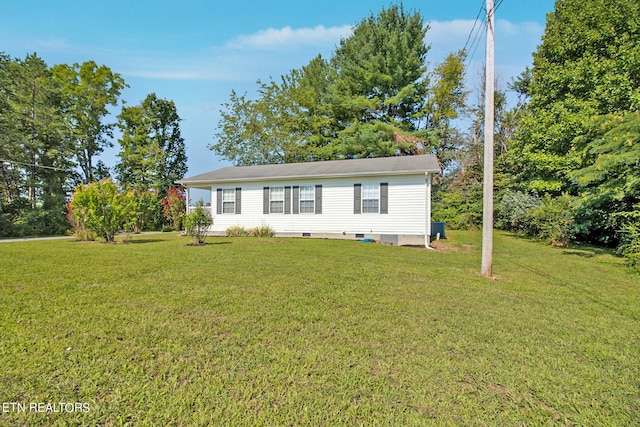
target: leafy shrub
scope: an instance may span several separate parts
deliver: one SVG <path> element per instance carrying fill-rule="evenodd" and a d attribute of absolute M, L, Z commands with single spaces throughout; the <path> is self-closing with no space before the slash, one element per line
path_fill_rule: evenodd
<path fill-rule="evenodd" d="M 640 273 L 640 204 L 636 204 L 633 211 L 619 214 L 616 219 L 624 224 L 620 228 L 621 242 L 619 246 L 616 252 L 626 258 L 627 263 L 630 267 Z"/>
<path fill-rule="evenodd" d="M 640 272 L 640 226 L 636 224 L 626 224 L 621 231 L 622 237 L 622 242 L 618 249 L 618 253 L 626 258 L 627 264 L 636 271 Z"/>
<path fill-rule="evenodd" d="M 537 230 L 533 229 L 530 216 L 532 210 L 540 206 L 542 202 L 537 196 L 524 192 L 511 190 L 507 190 L 503 195 L 496 207 L 495 214 L 495 224 L 497 228 L 509 231 L 528 234 L 537 235 Z"/>
<path fill-rule="evenodd" d="M 67 206 L 67 219 L 71 227 L 71 231 L 77 240 L 84 241 L 91 241 L 95 240 L 96 236 L 94 232 L 88 229 L 85 222 L 78 219 L 73 212 L 74 211 L 70 208 L 70 202 Z"/>
<path fill-rule="evenodd" d="M 175 231 L 179 231 L 181 229 L 182 219 L 186 212 L 185 196 L 181 188 L 171 187 L 167 189 L 165 198 L 161 199 L 162 208 L 162 212 L 167 221 L 170 223 Z"/>
<path fill-rule="evenodd" d="M 33 207 L 30 201 L 23 198 L 17 198 L 10 203 L 0 201 L 0 237 L 22 237 L 52 235 L 64 235 L 68 229 L 68 224 L 65 217 L 65 205 L 63 197 L 48 197 L 45 204 Z"/>
<path fill-rule="evenodd" d="M 136 190 L 132 190 L 134 198 L 132 198 L 134 213 L 134 220 L 130 227 L 135 234 L 140 232 L 152 223 L 156 229 L 157 224 L 153 224 L 158 221 L 156 218 L 161 207 L 157 192 L 152 190 L 143 192 Z"/>
<path fill-rule="evenodd" d="M 565 246 L 572 240 L 575 235 L 575 216 L 572 208 L 571 197 L 564 195 L 559 197 L 553 198 L 550 196 L 545 196 L 542 200 L 542 204 L 535 208 L 531 209 L 529 215 L 533 229 L 537 231 L 537 237 L 550 240 L 551 244 L 555 246 Z"/>
<path fill-rule="evenodd" d="M 212 218 L 209 210 L 204 208 L 202 202 L 199 202 L 191 212 L 183 217 L 183 222 L 186 233 L 192 238 L 192 245 L 203 245 L 209 227 L 213 224 L 213 218 Z"/>
<path fill-rule="evenodd" d="M 133 193 L 129 192 L 122 193 L 110 179 L 107 179 L 85 185 L 81 184 L 76 188 L 69 206 L 77 222 L 83 227 L 94 232 L 98 236 L 104 238 L 106 242 L 114 242 L 116 233 L 135 223 L 136 219 L 135 197 Z"/>
<path fill-rule="evenodd" d="M 275 231 L 268 225 L 262 225 L 257 227 L 256 227 L 249 230 L 249 235 L 253 237 L 271 237 L 275 236 Z"/>
<path fill-rule="evenodd" d="M 555 198 L 548 195 L 542 198 L 525 192 L 507 190 L 496 207 L 496 227 L 502 229 L 525 234 L 531 236 L 549 240 L 552 245 L 563 246 L 569 243 L 576 235 L 575 209 L 573 209 L 573 199 L 566 194 Z"/>
<path fill-rule="evenodd" d="M 249 229 L 247 229 L 243 226 L 239 225 L 233 225 L 235 226 L 228 227 L 225 231 L 225 235 L 228 237 L 241 237 L 245 236 L 256 237 L 275 237 L 275 231 L 268 225 L 263 225 Z"/>
<path fill-rule="evenodd" d="M 250 230 L 244 229 L 246 228 L 240 225 L 233 225 L 235 226 L 228 227 L 225 231 L 225 235 L 228 237 L 236 237 L 249 236 L 250 232 Z"/>
<path fill-rule="evenodd" d="M 448 187 L 435 191 L 432 209 L 432 217 L 434 221 L 440 221 L 445 223 L 449 229 L 471 230 L 481 227 L 482 223 L 482 186 Z"/>

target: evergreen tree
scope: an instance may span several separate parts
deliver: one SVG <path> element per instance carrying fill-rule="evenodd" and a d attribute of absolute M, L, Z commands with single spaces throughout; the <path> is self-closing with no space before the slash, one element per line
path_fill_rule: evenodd
<path fill-rule="evenodd" d="M 123 135 L 118 141 L 121 146 L 119 156 L 120 160 L 115 168 L 119 183 L 128 188 L 135 188 L 143 191 L 153 189 L 162 194 L 186 173 L 187 169 L 186 163 L 187 159 L 184 140 L 181 136 L 179 125 L 180 119 L 173 101 L 157 98 L 156 94 L 151 92 L 139 106 L 124 107 L 118 117 L 118 125 Z"/>
<path fill-rule="evenodd" d="M 258 99 L 252 100 L 233 91 L 229 102 L 223 105 L 215 143 L 209 147 L 222 157 L 242 165 L 320 160 L 355 157 L 375 157 L 428 152 L 434 149 L 444 152 L 455 136 L 450 123 L 463 107 L 466 96 L 464 89 L 464 52 L 452 54 L 430 74 L 426 65 L 426 55 L 430 49 L 423 40 L 428 29 L 418 12 L 407 12 L 402 6 L 394 5 L 376 15 L 372 14 L 355 26 L 353 34 L 342 40 L 329 62 L 317 56 L 307 66 L 283 76 L 280 82 L 259 83 Z M 437 82 L 430 86 L 430 76 Z"/>

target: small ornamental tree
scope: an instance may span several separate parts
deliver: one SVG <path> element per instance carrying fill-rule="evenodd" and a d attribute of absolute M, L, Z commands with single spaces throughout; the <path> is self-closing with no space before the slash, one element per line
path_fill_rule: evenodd
<path fill-rule="evenodd" d="M 184 227 L 186 232 L 192 239 L 192 243 L 194 246 L 204 244 L 204 239 L 209 228 L 213 223 L 213 219 L 209 211 L 203 207 L 202 202 L 199 202 L 193 210 L 183 218 Z"/>
<path fill-rule="evenodd" d="M 93 183 L 79 185 L 75 190 L 69 206 L 76 221 L 103 238 L 108 242 L 114 242 L 116 233 L 136 222 L 135 196 L 132 192 L 121 193 L 113 182 L 109 178 Z"/>
<path fill-rule="evenodd" d="M 142 192 L 137 190 L 132 190 L 134 198 L 133 198 L 135 214 L 135 220 L 132 226 L 132 231 L 135 233 L 140 233 L 152 220 L 152 218 L 159 208 L 158 194 L 155 190 L 151 190 Z"/>
<path fill-rule="evenodd" d="M 176 231 L 180 231 L 181 227 L 182 218 L 185 214 L 186 209 L 185 200 L 185 196 L 180 188 L 171 187 L 166 190 L 166 197 L 161 200 L 162 206 L 162 211 L 165 218 Z"/>

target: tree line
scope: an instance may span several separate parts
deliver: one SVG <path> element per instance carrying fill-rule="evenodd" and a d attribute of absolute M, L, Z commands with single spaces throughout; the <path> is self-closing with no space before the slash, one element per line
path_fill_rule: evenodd
<path fill-rule="evenodd" d="M 173 101 L 162 99 L 151 93 L 139 105 L 127 106 L 121 99 L 122 91 L 128 86 L 120 75 L 104 65 L 99 65 L 92 61 L 72 65 L 62 64 L 50 67 L 34 53 L 19 59 L 0 53 L 0 236 L 52 235 L 64 233 L 69 227 L 66 215 L 68 202 L 71 194 L 78 184 L 87 184 L 113 176 L 122 189 L 152 190 L 161 196 L 186 173 L 186 151 L 179 125 L 180 119 Z M 117 141 L 120 146 L 117 163 L 112 170 L 100 158 L 106 147 L 112 147 L 115 130 L 121 134 Z M 114 121 L 109 121 L 118 106 L 120 110 Z"/>
<path fill-rule="evenodd" d="M 640 4 L 636 0 L 557 0 L 554 11 L 549 14 L 542 42 L 533 55 L 533 66 L 495 94 L 496 225 L 501 228 L 544 238 L 559 246 L 578 240 L 617 247 L 637 267 L 640 263 Z M 427 57 L 430 47 L 424 42 L 430 28 L 419 13 L 395 4 L 358 22 L 351 35 L 342 39 L 328 60 L 319 55 L 304 66 L 276 79 L 258 83 L 256 98 L 234 92 L 223 106 L 212 150 L 220 156 L 240 165 L 435 153 L 441 161 L 443 172 L 435 194 L 433 220 L 445 221 L 451 228 L 478 228 L 482 217 L 482 164 L 484 87 L 473 93 L 465 89 L 466 51 L 454 52 L 430 69 Z M 507 105 L 508 91 L 517 96 L 516 105 Z"/>

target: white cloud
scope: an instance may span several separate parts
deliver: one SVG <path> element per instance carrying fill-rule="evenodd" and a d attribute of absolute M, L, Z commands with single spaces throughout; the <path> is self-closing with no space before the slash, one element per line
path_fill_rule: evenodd
<path fill-rule="evenodd" d="M 337 43 L 341 38 L 350 34 L 353 26 L 347 25 L 336 27 L 325 27 L 321 25 L 313 28 L 301 28 L 295 29 L 288 26 L 280 29 L 269 28 L 250 35 L 242 35 L 231 41 L 226 46 L 230 48 L 247 48 L 272 50 L 273 49 L 283 49 L 300 46 L 316 46 Z"/>
<path fill-rule="evenodd" d="M 140 54 L 136 52 L 125 52 L 126 64 L 118 70 L 122 75 L 159 80 L 253 82 L 286 73 L 289 69 L 303 67 L 316 53 L 329 54 L 341 38 L 349 36 L 353 29 L 350 25 L 332 27 L 298 28 L 286 27 L 279 29 L 269 28 L 252 34 L 242 35 L 220 46 L 189 53 L 184 52 L 168 54 L 159 52 Z M 426 43 L 432 46 L 427 59 L 433 65 L 438 63 L 448 54 L 462 49 L 466 44 L 473 56 L 468 58 L 469 76 L 475 76 L 475 69 L 482 65 L 484 54 L 484 23 L 471 20 L 429 21 L 430 28 L 426 36 Z M 497 61 L 502 64 L 499 73 L 504 73 L 507 79 L 523 70 L 531 61 L 531 53 L 539 42 L 544 29 L 541 25 L 531 22 L 516 23 L 499 19 L 496 23 Z"/>
<path fill-rule="evenodd" d="M 509 21 L 501 19 L 496 20 L 496 32 L 511 36 L 515 36 L 534 37 L 538 38 L 544 33 L 544 27 L 538 23 L 534 22 L 529 22 L 513 23 Z"/>
<path fill-rule="evenodd" d="M 198 71 L 175 71 L 158 69 L 160 70 L 143 70 L 125 71 L 121 73 L 126 76 L 127 76 L 151 79 L 170 80 L 229 80 L 231 76 L 227 75 Z"/>
<path fill-rule="evenodd" d="M 434 47 L 441 45 L 460 45 L 456 50 L 462 49 L 471 31 L 474 27 L 474 21 L 470 20 L 453 20 L 451 21 L 433 21 L 429 22 L 429 29 L 426 36 L 427 43 L 429 43 Z M 481 23 L 477 23 L 473 31 L 474 36 L 478 30 Z"/>
<path fill-rule="evenodd" d="M 67 51 L 75 49 L 74 47 L 69 44 L 66 40 L 62 39 L 52 39 L 48 40 L 41 40 L 37 42 L 38 45 L 48 50 L 55 51 Z"/>
<path fill-rule="evenodd" d="M 484 41 L 485 34 L 485 23 L 480 21 L 476 22 L 472 20 L 453 20 L 451 21 L 433 21 L 429 23 L 430 28 L 426 37 L 427 43 L 430 43 L 434 49 L 442 50 L 443 47 L 450 48 L 450 51 L 462 49 L 469 39 L 469 45 L 473 44 L 474 40 L 478 43 L 478 39 Z M 523 22 L 515 23 L 500 18 L 496 23 L 496 37 L 507 37 L 517 39 L 519 43 L 536 44 L 539 42 L 545 28 L 536 22 Z"/>

